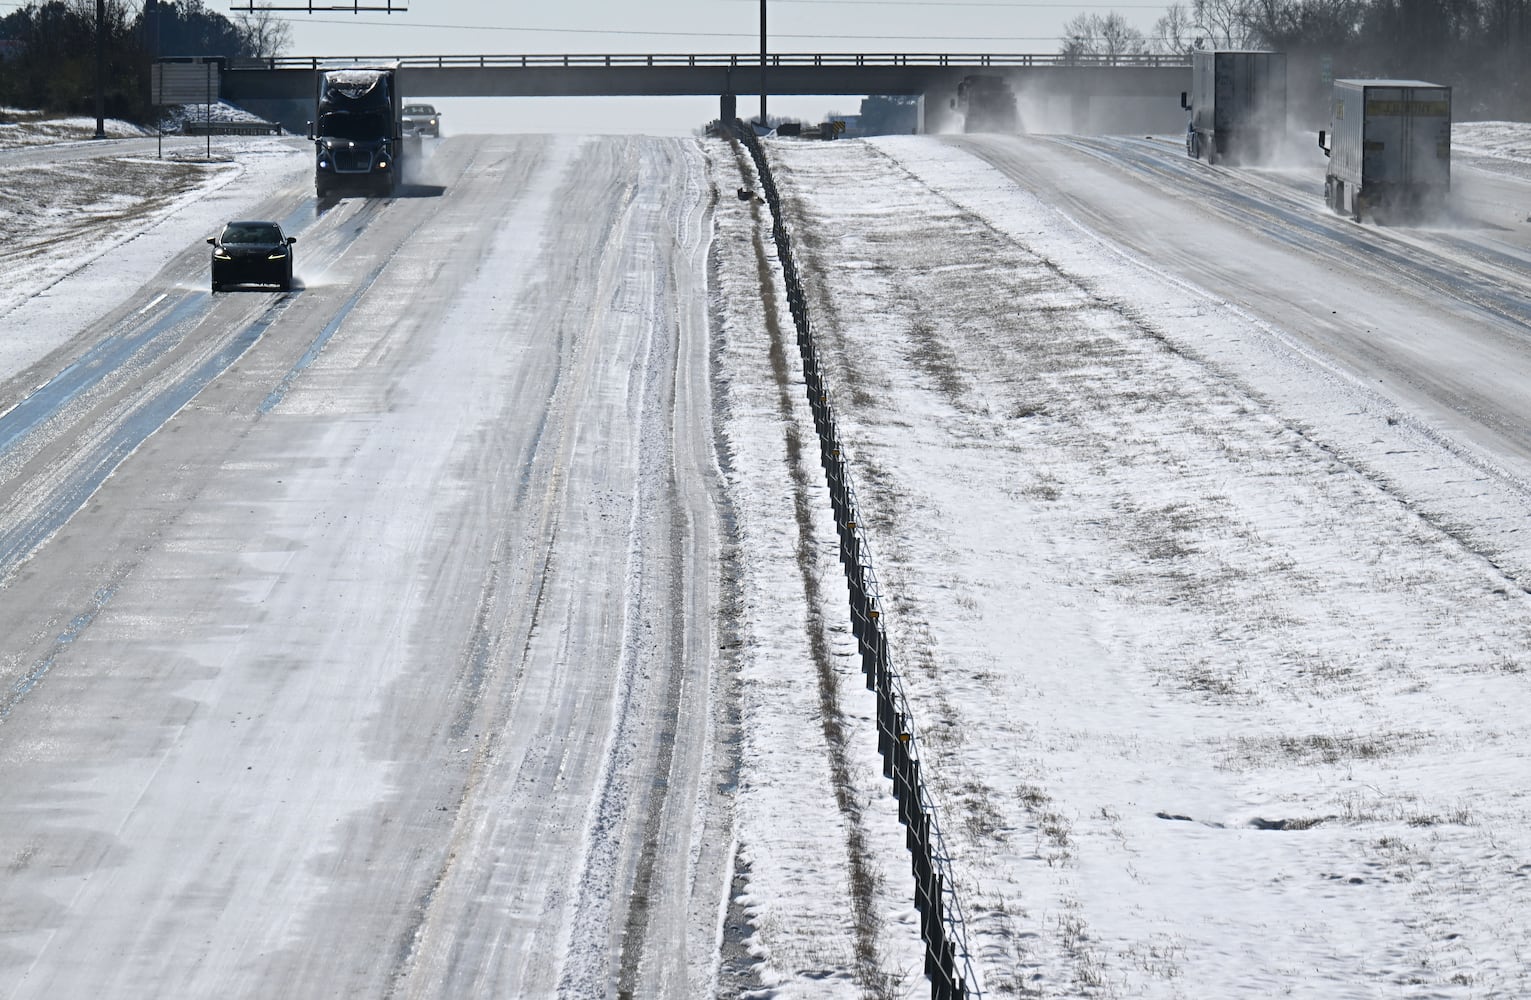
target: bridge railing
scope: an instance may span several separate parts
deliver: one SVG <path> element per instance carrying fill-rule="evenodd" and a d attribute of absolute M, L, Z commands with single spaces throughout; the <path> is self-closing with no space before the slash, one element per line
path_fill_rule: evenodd
<path fill-rule="evenodd" d="M 760 54 L 615 54 L 531 54 L 376 56 L 359 57 L 284 56 L 230 59 L 227 70 L 297 70 L 394 63 L 411 68 L 515 68 L 538 69 L 609 67 L 695 67 L 760 68 Z M 1098 55 L 958 53 L 768 53 L 766 67 L 855 67 L 994 68 L 1076 67 L 1093 68 L 1176 68 L 1190 65 L 1183 56 L 1158 54 Z"/>

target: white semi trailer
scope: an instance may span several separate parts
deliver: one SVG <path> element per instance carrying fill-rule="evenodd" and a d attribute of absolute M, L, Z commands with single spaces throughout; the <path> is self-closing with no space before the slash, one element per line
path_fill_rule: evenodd
<path fill-rule="evenodd" d="M 1181 106 L 1192 113 L 1186 135 L 1187 155 L 1214 163 L 1221 161 L 1249 164 L 1268 161 L 1277 155 L 1287 135 L 1287 78 L 1285 53 L 1268 51 L 1224 50 L 1192 52 L 1192 90 L 1181 94 Z"/>
<path fill-rule="evenodd" d="M 1319 144 L 1329 158 L 1325 184 L 1325 201 L 1336 213 L 1349 214 L 1357 222 L 1367 213 L 1376 221 L 1418 218 L 1442 209 L 1450 189 L 1451 139 L 1451 87 L 1415 80 L 1369 79 L 1339 79 L 1334 81 L 1330 128 L 1319 132 Z"/>

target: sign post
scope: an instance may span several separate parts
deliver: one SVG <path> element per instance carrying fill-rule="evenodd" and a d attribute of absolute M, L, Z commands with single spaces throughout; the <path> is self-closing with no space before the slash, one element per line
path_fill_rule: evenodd
<path fill-rule="evenodd" d="M 181 57 L 156 60 L 151 67 L 151 102 L 156 107 L 206 104 L 205 117 L 208 123 L 207 134 L 207 158 L 211 160 L 211 103 L 220 92 L 222 63 L 222 57 Z M 162 158 L 163 126 L 160 130 L 160 154 Z"/>
<path fill-rule="evenodd" d="M 105 0 L 97 0 L 96 9 L 96 51 L 95 55 L 96 75 L 95 107 L 96 111 L 96 130 L 95 139 L 105 139 L 104 122 L 105 58 L 106 47 L 105 34 Z"/>
<path fill-rule="evenodd" d="M 767 113 L 767 4 L 766 0 L 761 0 L 760 5 L 760 121 L 762 128 L 768 128 Z"/>

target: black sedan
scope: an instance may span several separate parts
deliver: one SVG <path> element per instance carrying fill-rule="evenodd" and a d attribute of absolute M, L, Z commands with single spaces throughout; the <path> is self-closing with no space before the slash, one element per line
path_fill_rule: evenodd
<path fill-rule="evenodd" d="M 220 292 L 226 287 L 237 284 L 275 284 L 284 291 L 291 290 L 293 273 L 293 249 L 296 237 L 285 236 L 278 223 L 269 221 L 243 220 L 228 222 L 219 235 L 206 240 L 212 246 L 211 273 L 212 292 Z"/>

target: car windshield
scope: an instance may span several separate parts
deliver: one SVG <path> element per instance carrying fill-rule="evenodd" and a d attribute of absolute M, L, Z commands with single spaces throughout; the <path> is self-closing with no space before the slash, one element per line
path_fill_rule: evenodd
<path fill-rule="evenodd" d="M 434 107 L 427 105 L 410 105 L 403 108 L 403 113 L 415 115 L 435 115 Z"/>
<path fill-rule="evenodd" d="M 282 241 L 283 237 L 278 226 L 272 223 L 240 222 L 227 225 L 222 236 L 222 243 L 274 244 Z"/>

